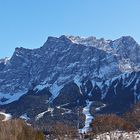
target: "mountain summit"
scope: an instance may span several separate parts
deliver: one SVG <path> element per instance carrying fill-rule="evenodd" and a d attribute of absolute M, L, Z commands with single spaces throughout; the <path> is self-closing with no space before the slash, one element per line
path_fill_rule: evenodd
<path fill-rule="evenodd" d="M 49 37 L 42 47 L 35 49 L 16 48 L 15 51 L 10 59 L 4 59 L 0 60 L 0 106 L 9 113 L 13 114 L 17 117 L 23 116 L 27 116 L 35 121 L 43 117 L 48 111 L 52 120 L 54 114 L 58 116 L 58 118 L 63 115 L 74 113 L 76 108 L 80 106 L 87 108 L 89 114 L 89 106 L 95 101 L 104 103 L 97 110 L 105 109 L 104 112 L 113 112 L 121 113 L 132 107 L 130 106 L 140 100 L 140 87 L 139 89 L 140 81 L 139 79 L 140 75 L 139 71 L 140 69 L 140 46 L 131 36 L 124 36 L 113 41 L 112 40 L 98 39 L 95 37 L 87 37 L 87 38 L 76 36 L 66 36 L 64 35 L 58 38 L 56 37 Z M 65 116 L 65 120 L 70 119 Z M 61 109 L 62 114 L 58 113 Z M 76 117 L 72 118 L 72 120 Z"/>
<path fill-rule="evenodd" d="M 54 37 L 49 37 L 45 44 L 40 48 L 31 50 L 31 49 L 20 48 L 16 48 L 14 53 L 10 60 L 1 61 L 1 65 L 0 78 L 1 78 L 0 83 L 0 90 L 1 94 L 11 93 L 13 94 L 20 91 L 24 91 L 28 90 L 30 85 L 33 83 L 40 84 L 42 81 L 52 85 L 57 82 L 59 86 L 70 81 L 75 77 L 79 77 L 80 79 L 85 75 L 89 76 L 95 82 L 97 78 L 99 82 L 103 79 L 108 79 L 118 75 L 124 72 L 139 71 L 140 57 L 138 54 L 140 53 L 140 47 L 133 38 L 129 36 L 123 37 L 113 41 L 109 40 L 101 39 L 96 39 L 95 37 L 81 38 L 83 37 L 66 36 L 64 35 L 58 38 Z"/>

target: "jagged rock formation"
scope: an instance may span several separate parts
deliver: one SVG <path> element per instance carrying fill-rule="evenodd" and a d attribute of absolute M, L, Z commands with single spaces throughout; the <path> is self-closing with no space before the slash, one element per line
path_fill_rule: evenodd
<path fill-rule="evenodd" d="M 76 106 L 85 106 L 87 100 L 94 101 L 101 101 L 107 105 L 102 111 L 109 112 L 122 113 L 128 109 L 140 99 L 140 72 L 139 74 L 140 66 L 140 46 L 131 36 L 125 36 L 113 41 L 112 40 L 98 39 L 94 37 L 84 38 L 80 37 L 68 36 L 63 36 L 58 38 L 54 37 L 50 37 L 41 48 L 35 49 L 16 48 L 13 56 L 9 59 L 4 59 L 0 60 L 0 100 L 1 108 L 4 108 L 17 116 L 27 113 L 30 117 L 35 119 L 36 115 L 45 111 L 52 117 L 52 111 L 63 111 L 59 114 L 71 113 L 70 109 L 76 109 Z M 53 110 L 49 111 L 50 105 Z M 67 111 L 64 108 L 68 109 Z"/>
<path fill-rule="evenodd" d="M 69 82 L 76 77 L 80 79 L 84 77 L 90 77 L 90 79 L 96 81 L 100 81 L 103 79 L 108 79 L 118 75 L 124 72 L 131 71 L 139 71 L 140 56 L 138 55 L 140 50 L 140 46 L 135 42 L 133 38 L 129 37 L 122 37 L 114 41 L 106 41 L 103 39 L 98 40 L 92 37 L 84 39 L 77 37 L 72 37 L 62 36 L 59 38 L 49 37 L 47 41 L 41 48 L 32 50 L 30 49 L 16 48 L 14 53 L 11 59 L 5 65 L 1 70 L 0 75 L 1 80 L 0 81 L 0 93 L 6 93 L 10 92 L 15 93 L 21 91 L 28 90 L 32 84 L 37 85 L 43 82 L 49 86 L 56 84 L 57 86 L 62 85 Z M 103 48 L 110 48 L 109 50 Z"/>

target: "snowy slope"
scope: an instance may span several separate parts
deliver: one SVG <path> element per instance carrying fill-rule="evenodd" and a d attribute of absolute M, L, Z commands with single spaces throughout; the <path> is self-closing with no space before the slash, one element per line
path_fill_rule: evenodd
<path fill-rule="evenodd" d="M 3 105 L 8 104 L 12 102 L 16 101 L 22 96 L 27 93 L 26 91 L 22 91 L 17 93 L 12 94 L 8 93 L 9 94 L 0 93 L 0 105 Z"/>
<path fill-rule="evenodd" d="M 120 38 L 113 41 L 112 40 L 98 39 L 94 37 L 89 37 L 85 38 L 81 37 L 67 36 L 64 35 L 59 37 L 49 37 L 42 47 L 35 49 L 16 48 L 13 56 L 9 59 L 4 59 L 4 68 L 2 65 L 0 72 L 0 104 L 2 105 L 7 104 L 19 99 L 23 95 L 30 89 L 34 89 L 40 91 L 47 87 L 52 94 L 51 101 L 58 97 L 61 90 L 64 86 L 70 82 L 74 81 L 77 85 L 82 96 L 81 86 L 84 79 L 88 79 L 92 81 L 92 83 L 103 83 L 104 81 L 108 81 L 115 77 L 127 72 L 140 71 L 140 47 L 137 43 L 133 38 L 129 36 L 125 36 Z M 106 94 L 102 95 L 103 98 L 107 93 L 107 88 L 103 86 Z M 137 90 L 135 93 L 138 95 Z"/>
<path fill-rule="evenodd" d="M 74 119 L 72 115 L 75 108 L 80 105 L 83 106 L 87 100 L 87 106 L 83 108 L 83 114 L 86 116 L 84 128 L 78 130 L 83 133 L 88 131 L 91 122 L 93 118 L 90 113 L 90 109 L 91 101 L 98 101 L 104 103 L 103 105 L 94 110 L 99 113 L 105 109 L 109 112 L 110 110 L 118 113 L 122 113 L 136 102 L 140 100 L 140 46 L 132 37 L 128 36 L 122 37 L 113 41 L 112 40 L 98 39 L 94 37 L 89 37 L 85 38 L 81 37 L 68 36 L 64 36 L 59 37 L 49 37 L 42 47 L 35 49 L 16 48 L 13 56 L 9 59 L 4 59 L 0 60 L 0 106 L 6 108 L 10 113 L 15 114 L 19 117 L 26 120 L 31 119 L 38 121 L 47 116 L 47 114 L 51 114 L 50 117 L 54 117 L 53 115 L 55 108 L 62 111 L 58 117 L 59 119 L 62 118 Z M 52 104 L 50 108 L 47 108 L 48 104 Z"/>
<path fill-rule="evenodd" d="M 90 111 L 90 107 L 92 103 L 91 101 L 87 101 L 87 103 L 86 107 L 83 108 L 83 113 L 86 117 L 85 122 L 85 126 L 81 129 L 79 131 L 80 133 L 84 133 L 88 132 L 90 125 L 91 121 L 92 123 L 93 116 L 91 115 L 89 109 Z"/>

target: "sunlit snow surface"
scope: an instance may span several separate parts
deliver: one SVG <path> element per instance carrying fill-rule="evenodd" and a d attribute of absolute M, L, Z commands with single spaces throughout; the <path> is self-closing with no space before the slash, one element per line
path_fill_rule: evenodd
<path fill-rule="evenodd" d="M 26 121 L 29 120 L 30 120 L 30 119 L 26 113 L 22 115 L 21 114 L 20 118 Z"/>
<path fill-rule="evenodd" d="M 54 109 L 52 108 L 47 108 L 49 109 L 41 113 L 36 116 L 36 121 L 42 118 L 43 118 L 44 114 L 48 113 L 49 111 L 52 115 L 52 113 Z"/>
<path fill-rule="evenodd" d="M 0 93 L 0 105 L 3 105 L 11 103 L 11 102 L 19 100 L 20 97 L 27 93 L 25 90 L 24 92 L 20 92 L 12 94 L 8 93 L 7 94 L 3 93 Z"/>
<path fill-rule="evenodd" d="M 96 112 L 101 110 L 102 109 L 106 107 L 106 104 L 103 104 L 102 106 L 95 108 L 95 110 Z"/>
<path fill-rule="evenodd" d="M 3 115 L 4 117 L 3 121 L 2 119 L 3 122 L 6 121 L 10 120 L 12 117 L 12 115 L 11 114 L 3 113 L 5 112 L 0 112 L 0 115 Z"/>
<path fill-rule="evenodd" d="M 51 85 L 42 83 L 38 85 L 33 89 L 39 91 L 40 91 L 48 87 L 50 90 L 50 91 L 53 95 L 52 100 L 56 98 L 59 94 L 60 90 L 62 89 L 64 85 L 59 85 L 55 83 Z"/>
<path fill-rule="evenodd" d="M 80 133 L 84 133 L 85 131 L 85 133 L 89 130 L 90 124 L 92 121 L 93 117 L 90 113 L 90 106 L 92 103 L 90 100 L 88 103 L 87 101 L 87 106 L 83 108 L 83 114 L 86 116 L 85 125 L 82 129 L 79 130 Z"/>
<path fill-rule="evenodd" d="M 111 131 L 113 132 L 108 132 L 101 134 L 100 134 L 96 136 L 94 136 L 96 137 L 92 139 L 94 140 L 140 140 L 140 132 L 139 131 L 133 132 L 129 132 L 115 131 Z"/>

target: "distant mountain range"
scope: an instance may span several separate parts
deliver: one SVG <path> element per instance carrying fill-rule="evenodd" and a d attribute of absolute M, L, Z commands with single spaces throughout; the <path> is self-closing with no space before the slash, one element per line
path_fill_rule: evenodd
<path fill-rule="evenodd" d="M 69 121 L 76 124 L 78 119 L 77 110 L 78 107 L 84 108 L 89 102 L 93 102 L 89 108 L 95 109 L 95 113 L 112 113 L 121 114 L 130 109 L 132 105 L 140 100 L 140 45 L 130 36 L 124 36 L 115 40 L 96 39 L 95 37 L 90 37 L 86 38 L 77 36 L 67 36 L 63 35 L 58 38 L 56 37 L 48 37 L 48 39 L 41 48 L 35 49 L 16 48 L 12 57 L 3 59 L 0 60 L 0 108 L 11 114 L 16 117 L 25 117 L 36 123 L 41 120 L 50 124 L 54 122 L 54 120 L 61 120 Z M 86 114 L 81 112 L 81 115 L 84 115 L 86 120 Z M 84 125 L 81 120 L 81 129 Z M 50 120 L 50 122 L 46 121 Z"/>

